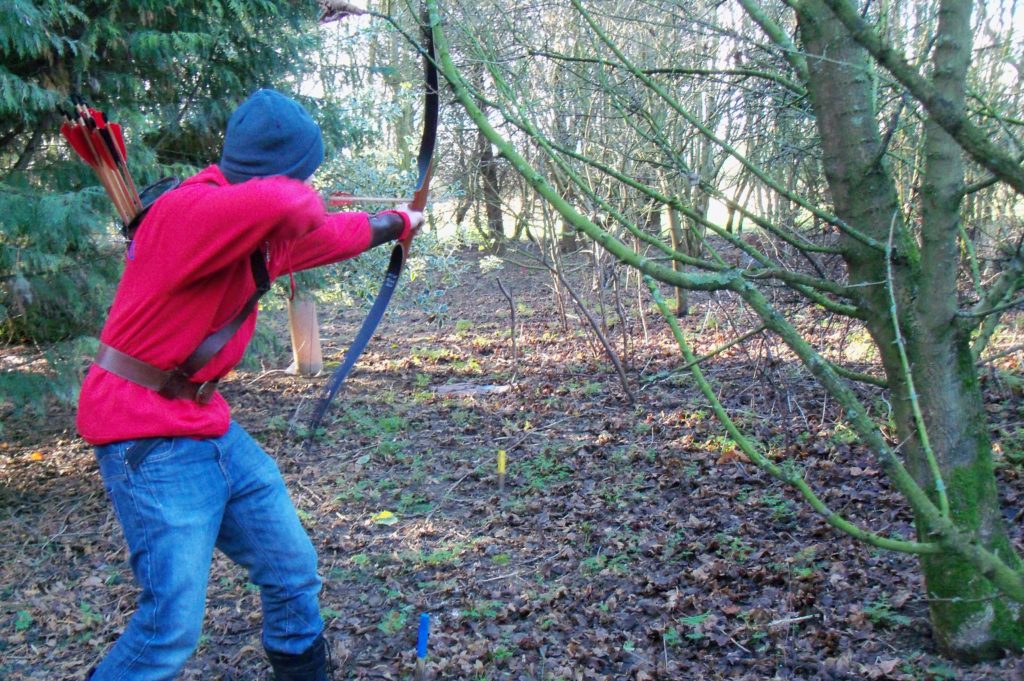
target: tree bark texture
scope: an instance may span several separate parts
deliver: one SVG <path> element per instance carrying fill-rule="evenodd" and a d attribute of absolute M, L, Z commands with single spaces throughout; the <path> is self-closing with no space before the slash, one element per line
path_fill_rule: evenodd
<path fill-rule="evenodd" d="M 925 166 L 921 194 L 921 223 L 912 231 L 903 219 L 877 121 L 873 62 L 821 0 L 807 0 L 798 5 L 799 34 L 807 54 L 808 86 L 821 138 L 824 166 L 837 216 L 881 243 L 891 243 L 891 270 L 886 265 L 886 254 L 851 238 L 840 238 L 851 284 L 857 284 L 870 333 L 880 353 L 892 395 L 894 417 L 909 471 L 937 504 L 939 494 L 911 402 L 916 396 L 933 455 L 944 480 L 952 522 L 1016 569 L 1022 567 L 1008 539 L 1000 509 L 982 396 L 967 331 L 957 323 L 958 236 L 964 168 L 962 151 L 954 139 L 934 121 L 926 123 Z M 1001 595 L 984 575 L 952 551 L 920 556 L 935 640 L 948 655 L 965 660 L 988 658 L 1024 647 L 1024 605 Z M 971 42 L 969 0 L 941 0 L 931 79 L 944 98 L 963 109 L 965 77 Z M 905 343 L 909 375 L 898 352 L 894 315 Z M 919 514 L 916 527 L 920 540 L 933 540 L 931 529 Z M 888 295 L 891 285 L 895 306 Z"/>
<path fill-rule="evenodd" d="M 499 249 L 503 247 L 505 240 L 501 199 L 501 188 L 499 183 L 498 160 L 493 151 L 491 144 L 481 132 L 478 138 L 480 180 L 486 212 L 488 234 Z"/>
<path fill-rule="evenodd" d="M 683 233 L 682 222 L 678 210 L 670 208 L 669 213 L 671 247 L 675 251 L 689 254 L 688 243 Z M 683 287 L 675 287 L 674 291 L 675 313 L 676 317 L 682 317 L 687 315 L 689 311 L 688 300 L 688 292 Z M 683 264 L 675 259 L 672 263 L 673 269 L 678 272 L 684 271 Z"/>

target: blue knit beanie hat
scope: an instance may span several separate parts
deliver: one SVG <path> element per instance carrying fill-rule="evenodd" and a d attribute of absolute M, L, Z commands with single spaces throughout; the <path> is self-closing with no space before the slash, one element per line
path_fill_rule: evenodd
<path fill-rule="evenodd" d="M 229 119 L 219 166 L 226 179 L 235 184 L 256 177 L 283 175 L 302 181 L 313 175 L 323 159 L 323 146 L 320 128 L 300 104 L 272 89 L 260 89 L 239 106 Z"/>

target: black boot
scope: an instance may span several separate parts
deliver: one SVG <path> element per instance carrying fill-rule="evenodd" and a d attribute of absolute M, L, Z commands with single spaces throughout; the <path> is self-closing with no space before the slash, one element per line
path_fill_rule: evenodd
<path fill-rule="evenodd" d="M 323 636 L 319 635 L 314 642 L 305 652 L 298 654 L 289 654 L 266 650 L 267 655 L 273 669 L 275 681 L 330 681 L 329 658 L 326 642 Z"/>

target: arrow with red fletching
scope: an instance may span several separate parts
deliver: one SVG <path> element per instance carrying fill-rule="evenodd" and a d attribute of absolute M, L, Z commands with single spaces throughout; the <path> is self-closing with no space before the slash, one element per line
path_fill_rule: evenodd
<path fill-rule="evenodd" d="M 103 166 L 115 172 L 112 185 L 129 220 L 141 209 L 141 202 L 130 174 L 127 169 L 125 154 L 123 146 L 123 135 L 118 141 L 109 127 L 116 124 L 108 124 L 103 112 L 89 107 L 79 97 L 76 109 L 87 127 L 93 145 Z M 116 132 L 120 135 L 120 128 L 118 124 Z"/>
<path fill-rule="evenodd" d="M 60 109 L 66 120 L 60 127 L 61 134 L 81 159 L 93 169 L 115 207 L 122 222 L 127 225 L 143 209 L 137 189 L 127 165 L 127 155 L 121 125 L 107 121 L 102 111 L 90 108 L 79 98 L 73 98 L 74 107 L 71 114 Z"/>

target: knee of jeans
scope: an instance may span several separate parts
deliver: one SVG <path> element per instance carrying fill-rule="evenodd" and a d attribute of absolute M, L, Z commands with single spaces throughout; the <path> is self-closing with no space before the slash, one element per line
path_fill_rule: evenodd
<path fill-rule="evenodd" d="M 318 602 L 322 581 L 316 569 L 317 563 L 315 551 L 310 547 L 309 551 L 293 557 L 286 570 L 278 571 L 273 582 L 261 585 L 264 605 L 272 610 L 283 608 L 290 611 L 297 610 L 301 612 L 307 609 L 318 613 Z"/>
<path fill-rule="evenodd" d="M 310 595 L 314 597 L 318 595 L 322 585 L 322 581 L 317 571 L 318 558 L 315 550 L 311 544 L 305 549 L 293 556 L 293 560 L 289 563 L 287 572 L 283 575 L 284 583 L 280 585 L 288 596 Z"/>
<path fill-rule="evenodd" d="M 161 638 L 169 653 L 180 657 L 183 661 L 189 657 L 198 646 L 202 632 L 202 617 L 197 622 L 179 622 L 173 626 L 169 626 L 165 629 Z"/>
<path fill-rule="evenodd" d="M 118 642 L 118 646 L 122 646 L 132 661 L 133 667 L 172 670 L 180 669 L 192 655 L 198 646 L 202 631 L 202 617 L 196 622 L 186 622 L 179 618 L 167 618 L 162 621 L 150 622 L 141 629 L 127 631 Z M 100 675 L 105 679 L 107 675 Z"/>
<path fill-rule="evenodd" d="M 303 574 L 306 575 L 302 585 L 304 589 L 311 592 L 315 595 L 319 593 L 322 585 L 322 581 L 318 572 L 318 557 L 315 548 L 310 544 L 302 556 Z"/>
<path fill-rule="evenodd" d="M 205 607 L 205 599 L 169 599 L 160 606 L 151 611 L 151 617 L 147 617 L 148 637 L 151 643 L 163 650 L 168 657 L 179 658 L 183 661 L 188 658 L 198 645 L 201 638 Z"/>

